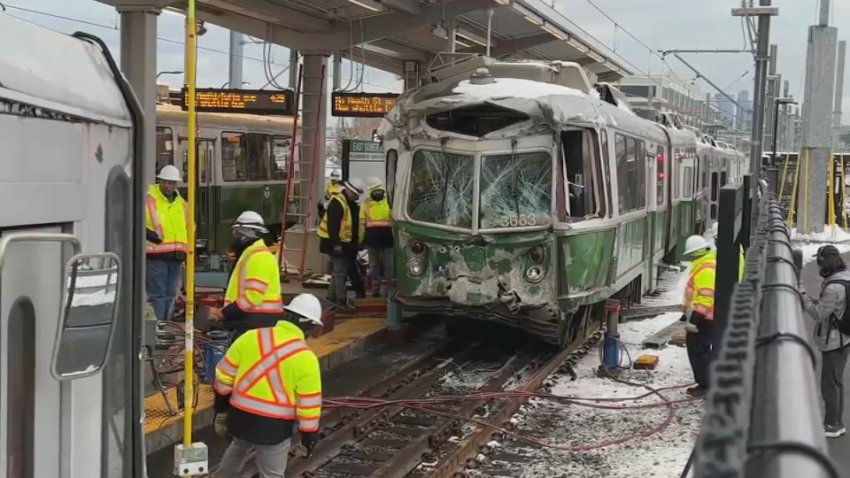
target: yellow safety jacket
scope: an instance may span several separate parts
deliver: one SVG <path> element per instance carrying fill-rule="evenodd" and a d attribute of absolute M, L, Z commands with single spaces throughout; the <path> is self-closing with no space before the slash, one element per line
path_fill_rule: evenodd
<path fill-rule="evenodd" d="M 743 281 L 745 269 L 745 257 L 744 250 L 742 245 L 739 245 L 739 282 Z"/>
<path fill-rule="evenodd" d="M 248 413 L 270 418 L 299 421 L 299 429 L 303 432 L 318 431 L 322 404 L 321 383 L 319 362 L 315 354 L 306 344 L 303 332 L 294 324 L 280 320 L 275 326 L 251 330 L 240 336 L 230 347 L 216 368 L 215 391 L 221 395 L 230 395 L 229 405 Z"/>
<path fill-rule="evenodd" d="M 160 254 L 178 252 L 188 253 L 188 236 L 187 232 L 188 216 L 188 205 L 177 191 L 173 201 L 169 201 L 162 193 L 157 184 L 150 184 L 146 199 L 146 228 L 155 231 L 162 241 L 159 245 L 149 241 L 146 242 L 146 254 Z"/>
<path fill-rule="evenodd" d="M 713 320 L 716 267 L 716 252 L 713 250 L 693 261 L 690 268 L 688 281 L 686 286 L 683 303 L 686 310 L 690 309 L 704 316 L 706 320 Z"/>
<path fill-rule="evenodd" d="M 343 186 L 341 182 L 334 183 L 333 180 L 326 185 L 325 191 L 325 195 L 324 197 L 326 201 L 329 201 L 331 197 L 335 194 L 340 194 L 343 190 Z"/>
<path fill-rule="evenodd" d="M 282 313 L 283 307 L 278 262 L 262 239 L 258 239 L 242 253 L 229 279 L 225 297 L 225 306 L 234 302 L 241 311 L 251 313 Z"/>
<path fill-rule="evenodd" d="M 353 221 L 351 212 L 346 199 L 341 192 L 332 194 L 328 206 L 320 223 L 317 233 L 320 238 L 329 239 L 328 220 L 328 211 L 330 208 L 330 202 L 335 200 L 339 202 L 343 209 L 343 215 L 339 229 L 339 240 L 343 243 L 349 243 L 352 239 L 352 225 Z M 362 242 L 365 232 L 365 226 L 361 220 L 358 226 L 358 237 Z"/>
<path fill-rule="evenodd" d="M 391 210 L 386 195 L 382 200 L 376 201 L 371 198 L 367 198 L 360 210 L 360 222 L 365 228 L 376 227 L 392 227 Z"/>

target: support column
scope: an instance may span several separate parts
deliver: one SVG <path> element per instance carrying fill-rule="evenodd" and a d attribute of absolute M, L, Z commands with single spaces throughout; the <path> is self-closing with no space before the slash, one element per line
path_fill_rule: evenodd
<path fill-rule="evenodd" d="M 777 60 L 778 48 L 776 44 L 770 44 L 768 63 L 768 73 L 765 94 L 765 99 L 763 113 L 765 119 L 764 124 L 764 149 L 770 148 L 772 154 L 772 149 L 775 126 L 775 101 L 777 97 L 779 89 L 779 79 L 776 74 L 777 68 Z"/>
<path fill-rule="evenodd" d="M 338 52 L 333 55 L 333 67 L 332 65 L 333 72 L 332 91 L 336 91 L 341 89 L 342 55 Z"/>
<path fill-rule="evenodd" d="M 405 60 L 403 63 L 403 69 L 404 91 L 406 91 L 417 88 L 420 83 L 420 79 L 421 65 L 419 61 L 409 60 Z"/>
<path fill-rule="evenodd" d="M 305 167 L 312 167 L 314 172 L 313 190 L 303 192 L 311 195 L 312 208 L 323 197 L 325 170 L 325 138 L 328 98 L 326 85 L 327 81 L 327 61 L 329 54 L 325 52 L 305 52 L 303 57 L 304 61 L 302 89 L 302 134 L 301 157 Z M 323 67 L 325 71 L 323 76 Z"/>
<path fill-rule="evenodd" d="M 157 19 L 161 9 L 151 6 L 133 6 L 117 8 L 121 16 L 121 40 L 120 61 L 122 71 L 132 86 L 141 104 L 144 115 L 144 122 L 143 126 L 144 140 L 143 156 L 144 160 L 144 178 L 146 183 L 153 183 L 156 173 L 156 108 L 157 98 L 156 91 Z"/>
<path fill-rule="evenodd" d="M 289 88 L 295 90 L 297 83 L 298 68 L 299 54 L 298 50 L 290 49 L 289 68 Z"/>
<path fill-rule="evenodd" d="M 241 33 L 232 30 L 230 31 L 229 72 L 229 87 L 232 88 L 239 89 L 242 87 L 243 77 L 243 37 Z"/>
<path fill-rule="evenodd" d="M 831 154 L 833 97 L 834 93 L 837 28 L 828 26 L 829 10 L 829 1 L 822 1 L 819 25 L 809 27 L 802 124 L 802 165 L 798 187 L 797 229 L 800 233 L 823 232 L 826 212 L 826 199 L 823 185 L 827 183 L 827 173 Z"/>
<path fill-rule="evenodd" d="M 843 91 L 843 86 L 845 74 L 846 41 L 840 41 L 838 44 L 838 49 L 834 103 L 834 107 L 832 123 L 833 131 L 833 149 L 836 149 L 840 143 L 838 137 L 841 130 L 842 113 Z"/>

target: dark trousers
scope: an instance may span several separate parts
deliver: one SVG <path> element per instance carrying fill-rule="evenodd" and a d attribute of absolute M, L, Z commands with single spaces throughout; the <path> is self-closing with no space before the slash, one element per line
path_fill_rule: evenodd
<path fill-rule="evenodd" d="M 822 352 L 822 361 L 821 392 L 823 397 L 825 408 L 825 416 L 824 421 L 825 425 L 838 426 L 843 426 L 843 410 L 844 398 L 843 376 L 848 357 L 850 354 L 850 347 L 844 347 L 839 349 L 827 352 Z"/>
<path fill-rule="evenodd" d="M 332 264 L 332 281 L 328 291 L 327 299 L 333 301 L 344 302 L 346 297 L 346 279 L 351 282 L 352 289 L 359 295 L 365 295 L 365 289 L 357 263 L 357 247 L 343 246 L 343 250 L 342 254 L 330 256 Z"/>
<path fill-rule="evenodd" d="M 707 388 L 709 385 L 709 375 L 710 365 L 713 354 L 712 342 L 713 338 L 710 326 L 702 325 L 696 333 L 686 333 L 686 345 L 688 356 L 693 373 L 695 382 L 699 385 Z"/>
<path fill-rule="evenodd" d="M 348 268 L 347 273 L 348 278 L 355 293 L 361 296 L 365 294 L 365 288 L 361 276 L 359 267 L 357 261 L 358 248 L 355 246 L 343 246 Z"/>

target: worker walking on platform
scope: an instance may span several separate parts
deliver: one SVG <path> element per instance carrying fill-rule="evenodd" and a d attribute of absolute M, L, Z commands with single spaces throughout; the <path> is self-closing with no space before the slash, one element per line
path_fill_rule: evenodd
<path fill-rule="evenodd" d="M 826 245 L 819 248 L 816 255 L 820 276 L 824 278 L 819 298 L 815 299 L 809 296 L 802 290 L 805 310 L 816 323 L 814 333 L 816 342 L 822 355 L 821 391 L 825 407 L 824 427 L 826 436 L 832 438 L 839 437 L 847 432 L 843 420 L 844 390 L 843 383 L 844 371 L 850 351 L 850 327 L 850 321 L 845 318 L 848 286 L 850 286 L 850 274 L 837 248 L 831 245 Z"/>
<path fill-rule="evenodd" d="M 377 297 L 381 296 L 382 283 L 386 283 L 393 275 L 393 243 L 391 210 L 383 181 L 376 177 L 369 178 L 367 189 L 368 194 L 360 211 L 360 221 L 365 227 L 365 234 L 363 242 L 367 249 L 369 258 L 370 272 L 372 283 L 372 296 Z"/>
<path fill-rule="evenodd" d="M 255 462 L 260 478 L 284 478 L 291 438 L 297 420 L 302 444 L 309 454 L 317 443 L 322 403 L 320 369 L 318 359 L 305 342 L 305 333 L 315 326 L 321 326 L 322 309 L 319 300 L 311 294 L 299 294 L 285 308 L 283 318 L 272 327 L 256 329 L 245 333 L 234 342 L 216 368 L 215 391 L 215 431 L 221 436 L 231 435 L 233 439 L 223 456 L 217 474 L 217 478 L 237 478 L 242 476 L 242 468 L 250 452 L 255 451 Z"/>
<path fill-rule="evenodd" d="M 146 219 L 146 293 L 158 321 L 171 320 L 173 306 L 177 293 L 181 269 L 188 252 L 187 226 L 188 220 L 188 206 L 177 190 L 177 185 L 182 179 L 178 169 L 170 164 L 162 168 L 157 176 L 158 184 L 150 184 L 145 201 Z"/>
<path fill-rule="evenodd" d="M 684 256 L 692 261 L 683 301 L 685 312 L 682 320 L 686 322 L 686 346 L 696 385 L 687 390 L 688 394 L 697 397 L 702 397 L 707 393 L 709 385 L 709 368 L 713 353 L 712 340 L 713 336 L 714 302 L 716 267 L 716 254 L 711 243 L 700 235 L 689 236 L 685 243 Z"/>
<path fill-rule="evenodd" d="M 333 264 L 332 278 L 327 298 L 336 303 L 339 311 L 348 313 L 354 311 L 348 303 L 347 296 L 346 278 L 348 277 L 358 297 L 365 297 L 365 290 L 357 266 L 357 253 L 359 249 L 359 243 L 364 235 L 363 225 L 360 221 L 358 200 L 363 191 L 362 183 L 357 178 L 343 182 L 343 191 L 339 193 L 332 193 L 327 210 L 320 224 L 317 232 L 320 238 L 320 252 L 331 257 Z"/>
<path fill-rule="evenodd" d="M 279 319 L 283 310 L 279 267 L 276 259 L 267 246 L 263 237 L 268 231 L 261 216 L 253 211 L 244 211 L 236 220 L 232 227 L 234 240 L 232 247 L 238 259 L 228 281 L 225 297 L 225 305 L 223 309 L 210 309 L 210 320 L 221 320 L 224 328 L 235 330 L 240 334 L 249 329 L 273 326 Z"/>

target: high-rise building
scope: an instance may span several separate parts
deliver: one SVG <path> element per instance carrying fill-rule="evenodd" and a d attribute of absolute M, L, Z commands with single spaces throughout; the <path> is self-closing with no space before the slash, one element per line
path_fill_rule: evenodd
<path fill-rule="evenodd" d="M 714 101 L 716 109 L 718 112 L 718 123 L 730 129 L 735 129 L 735 103 L 723 94 L 717 93 L 714 96 Z"/>
<path fill-rule="evenodd" d="M 749 94 L 748 90 L 740 90 L 737 97 L 738 107 L 736 111 L 736 119 L 735 126 L 737 130 L 750 131 L 752 127 L 752 111 L 753 103 L 749 99 Z"/>

